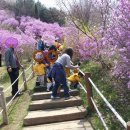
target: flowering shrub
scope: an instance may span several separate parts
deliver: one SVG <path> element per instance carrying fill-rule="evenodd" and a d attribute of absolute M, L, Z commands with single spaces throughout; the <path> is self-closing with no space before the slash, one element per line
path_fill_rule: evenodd
<path fill-rule="evenodd" d="M 120 0 L 117 7 L 114 11 L 112 15 L 113 15 L 111 22 L 107 30 L 106 36 L 104 37 L 104 41 L 105 45 L 109 44 L 113 46 L 114 49 L 115 47 L 118 52 L 118 56 L 119 55 L 117 59 L 115 59 L 115 63 L 114 72 L 113 74 L 119 78 L 124 80 L 128 82 L 130 79 L 130 4 L 129 0 Z M 111 52 L 108 53 L 113 53 L 114 55 L 116 54 L 111 51 Z M 128 83 L 129 89 L 130 87 L 130 83 Z"/>
<path fill-rule="evenodd" d="M 15 28 L 18 26 L 19 26 L 19 22 L 14 18 L 9 18 L 5 20 L 2 22 L 2 24 Z"/>
<path fill-rule="evenodd" d="M 93 24 L 96 26 L 92 29 L 86 29 L 88 27 L 83 27 L 88 31 L 88 35 L 86 35 L 81 31 L 75 27 L 72 23 L 69 23 L 69 26 L 65 27 L 60 27 L 57 23 L 51 24 L 46 23 L 31 17 L 27 16 L 23 16 L 15 18 L 15 15 L 11 12 L 3 10 L 0 10 L 0 45 L 3 49 L 6 48 L 5 43 L 6 39 L 9 37 L 13 37 L 18 39 L 19 43 L 18 48 L 17 46 L 17 51 L 23 53 L 23 51 L 27 54 L 27 53 L 31 56 L 34 45 L 36 41 L 35 38 L 36 35 L 41 35 L 46 42 L 50 45 L 54 43 L 57 38 L 64 40 L 64 44 L 68 47 L 68 46 L 72 47 L 75 51 L 76 53 L 75 57 L 84 60 L 88 60 L 92 59 L 99 60 L 103 60 L 103 62 L 109 62 L 114 66 L 113 71 L 114 69 L 113 74 L 118 77 L 118 78 L 123 79 L 127 82 L 129 87 L 130 87 L 129 79 L 130 79 L 130 39 L 130 5 L 129 0 L 119 0 L 118 3 L 117 7 L 115 7 L 111 10 L 110 15 L 107 14 L 107 12 L 104 15 L 102 23 L 98 24 L 99 25 Z M 98 8 L 103 8 L 101 9 L 105 12 L 109 10 L 104 10 L 105 8 L 109 2 L 106 0 L 108 3 L 101 3 L 101 1 L 96 0 L 96 5 L 98 5 Z M 106 20 L 107 18 L 106 24 L 103 26 L 105 18 Z M 110 16 L 106 18 L 106 15 Z M 5 27 L 8 26 L 9 28 Z"/>

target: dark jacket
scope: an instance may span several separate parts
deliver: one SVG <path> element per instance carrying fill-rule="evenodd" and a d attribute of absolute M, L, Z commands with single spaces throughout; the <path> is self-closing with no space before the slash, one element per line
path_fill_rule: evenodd
<path fill-rule="evenodd" d="M 14 49 L 12 48 L 8 48 L 5 53 L 5 62 L 8 69 L 8 67 L 15 68 L 19 68 L 17 58 L 14 53 Z"/>

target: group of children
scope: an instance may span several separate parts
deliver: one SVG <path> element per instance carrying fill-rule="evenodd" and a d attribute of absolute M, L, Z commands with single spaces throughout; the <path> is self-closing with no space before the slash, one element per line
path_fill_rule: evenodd
<path fill-rule="evenodd" d="M 60 53 L 58 52 L 63 50 L 63 46 L 61 46 L 56 40 L 56 43 L 48 48 L 48 50 L 40 50 L 43 51 L 45 55 L 48 55 L 48 52 L 53 51 L 55 52 L 54 56 L 53 53 L 50 53 L 51 58 L 54 59 L 55 59 L 56 61 L 55 62 L 50 60 L 44 56 L 36 54 L 35 57 L 35 58 L 40 60 L 40 62 L 37 62 L 34 66 L 34 71 L 37 76 L 36 86 L 46 86 L 48 91 L 52 90 L 52 94 L 51 97 L 52 99 L 56 99 L 57 97 L 57 93 L 59 86 L 63 86 L 64 90 L 65 99 L 69 99 L 70 95 L 69 94 L 68 82 L 71 89 L 74 88 L 80 89 L 79 83 L 82 76 L 83 78 L 83 73 L 78 69 L 79 67 L 78 65 L 76 66 L 71 65 L 71 59 L 73 55 L 73 51 L 71 48 L 67 48 L 63 54 L 61 55 L 61 51 Z M 65 71 L 66 65 L 68 69 L 72 69 L 76 70 L 74 74 L 70 75 L 71 74 L 66 74 Z M 57 60 L 56 59 L 55 55 L 58 54 L 60 54 L 60 55 Z M 40 59 L 44 58 L 43 57 L 45 58 L 41 61 Z M 38 51 L 38 48 L 37 49 Z"/>
<path fill-rule="evenodd" d="M 35 61 L 37 61 L 35 65 L 34 66 L 34 71 L 37 76 L 36 85 L 37 86 L 47 86 L 47 84 L 45 83 L 49 82 L 47 83 L 51 82 L 46 78 L 48 77 L 46 77 L 48 72 L 49 72 L 51 67 L 54 63 L 52 59 L 52 61 L 49 61 L 47 57 L 45 56 L 47 56 L 49 51 L 53 51 L 56 52 L 57 50 L 57 48 L 53 45 L 49 47 L 49 49 L 44 50 L 43 53 L 42 53 L 38 55 L 39 51 L 35 51 L 38 52 L 37 54 L 36 52 L 35 59 L 38 59 Z M 52 54 L 52 58 L 56 58 L 53 56 Z M 50 90 L 48 89 L 47 89 L 48 91 Z"/>

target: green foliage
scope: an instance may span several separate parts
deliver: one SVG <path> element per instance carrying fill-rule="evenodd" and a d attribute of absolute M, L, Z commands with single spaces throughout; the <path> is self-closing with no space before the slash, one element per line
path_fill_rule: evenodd
<path fill-rule="evenodd" d="M 43 7 L 41 3 L 38 1 L 39 2 L 35 3 L 35 18 L 39 19 L 40 15 L 39 17 L 42 6 Z"/>
<path fill-rule="evenodd" d="M 6 67 L 0 67 L 0 84 L 7 83 L 5 82 L 9 81 L 9 77 L 6 70 Z"/>
<path fill-rule="evenodd" d="M 17 17 L 18 16 L 29 16 L 34 17 L 41 20 L 41 21 L 49 23 L 54 23 L 56 22 L 60 24 L 60 25 L 64 25 L 65 23 L 65 13 L 62 11 L 55 8 L 47 8 L 43 5 L 42 5 L 40 1 L 39 1 L 35 3 L 35 1 L 33 0 L 16 0 L 16 4 L 12 5 L 8 5 L 10 6 L 8 8 L 14 11 Z"/>
<path fill-rule="evenodd" d="M 47 9 L 46 7 L 42 7 L 42 8 L 40 12 L 40 17 L 41 21 L 49 23 L 53 23 L 57 22 L 61 25 L 65 24 L 65 16 L 64 12 L 60 11 L 55 8 L 51 8 Z"/>
<path fill-rule="evenodd" d="M 96 85 L 100 91 L 106 98 L 110 103 L 123 118 L 126 122 L 129 120 L 130 120 L 130 116 L 129 109 L 130 109 L 129 105 L 126 100 L 127 99 L 121 99 L 121 95 L 120 97 L 121 92 L 117 90 L 115 86 L 114 87 L 115 81 L 115 79 L 110 77 L 108 71 L 103 69 L 102 68 L 100 64 L 93 62 L 87 62 L 83 64 L 82 63 L 81 69 L 85 72 L 90 72 L 91 74 L 91 78 Z M 103 118 L 104 118 L 106 123 L 110 130 L 120 130 L 124 129 L 124 128 L 114 115 L 112 112 L 106 105 L 102 99 L 94 89 L 93 87 L 93 96 L 97 106 L 98 106 L 99 110 L 102 114 Z M 95 130 L 99 129 L 100 130 L 104 130 L 104 128 L 101 122 L 96 113 L 95 111 L 94 113 L 90 114 L 89 119 L 93 126 Z M 81 96 L 82 96 L 84 101 L 84 104 L 87 108 L 87 103 L 85 94 L 82 91 Z M 130 94 L 129 93 L 127 98 L 130 98 Z M 123 100 L 125 101 L 122 101 Z"/>
<path fill-rule="evenodd" d="M 16 3 L 16 5 L 14 5 L 15 9 L 15 14 L 19 16 L 25 15 L 26 16 L 34 16 L 35 14 L 35 1 L 33 0 L 17 0 Z"/>

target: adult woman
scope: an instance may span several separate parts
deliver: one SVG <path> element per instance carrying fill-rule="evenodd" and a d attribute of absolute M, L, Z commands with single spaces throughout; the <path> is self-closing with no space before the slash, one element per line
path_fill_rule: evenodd
<path fill-rule="evenodd" d="M 11 82 L 11 84 L 17 79 L 19 75 L 19 71 L 20 67 L 22 67 L 22 65 L 20 65 L 20 64 L 16 55 L 14 48 L 15 48 L 15 44 L 14 43 L 10 43 L 12 44 L 8 45 L 9 48 L 6 50 L 5 55 L 5 61 L 7 69 L 7 71 L 9 75 Z M 15 96 L 19 96 L 23 93 L 18 92 L 18 79 L 12 86 L 12 96 L 17 95 Z"/>
<path fill-rule="evenodd" d="M 52 78 L 52 79 L 55 83 L 54 88 L 53 86 L 52 92 L 51 99 L 56 99 L 60 97 L 57 97 L 57 93 L 58 87 L 62 84 L 64 88 L 64 94 L 65 100 L 69 99 L 70 98 L 69 89 L 67 83 L 66 75 L 64 69 L 64 67 L 68 66 L 66 67 L 73 69 L 78 68 L 78 66 L 75 66 L 71 65 L 71 60 L 73 56 L 73 50 L 72 48 L 68 48 L 64 51 L 66 52 L 60 57 L 58 59 L 55 63 L 50 72 L 48 76 Z"/>

